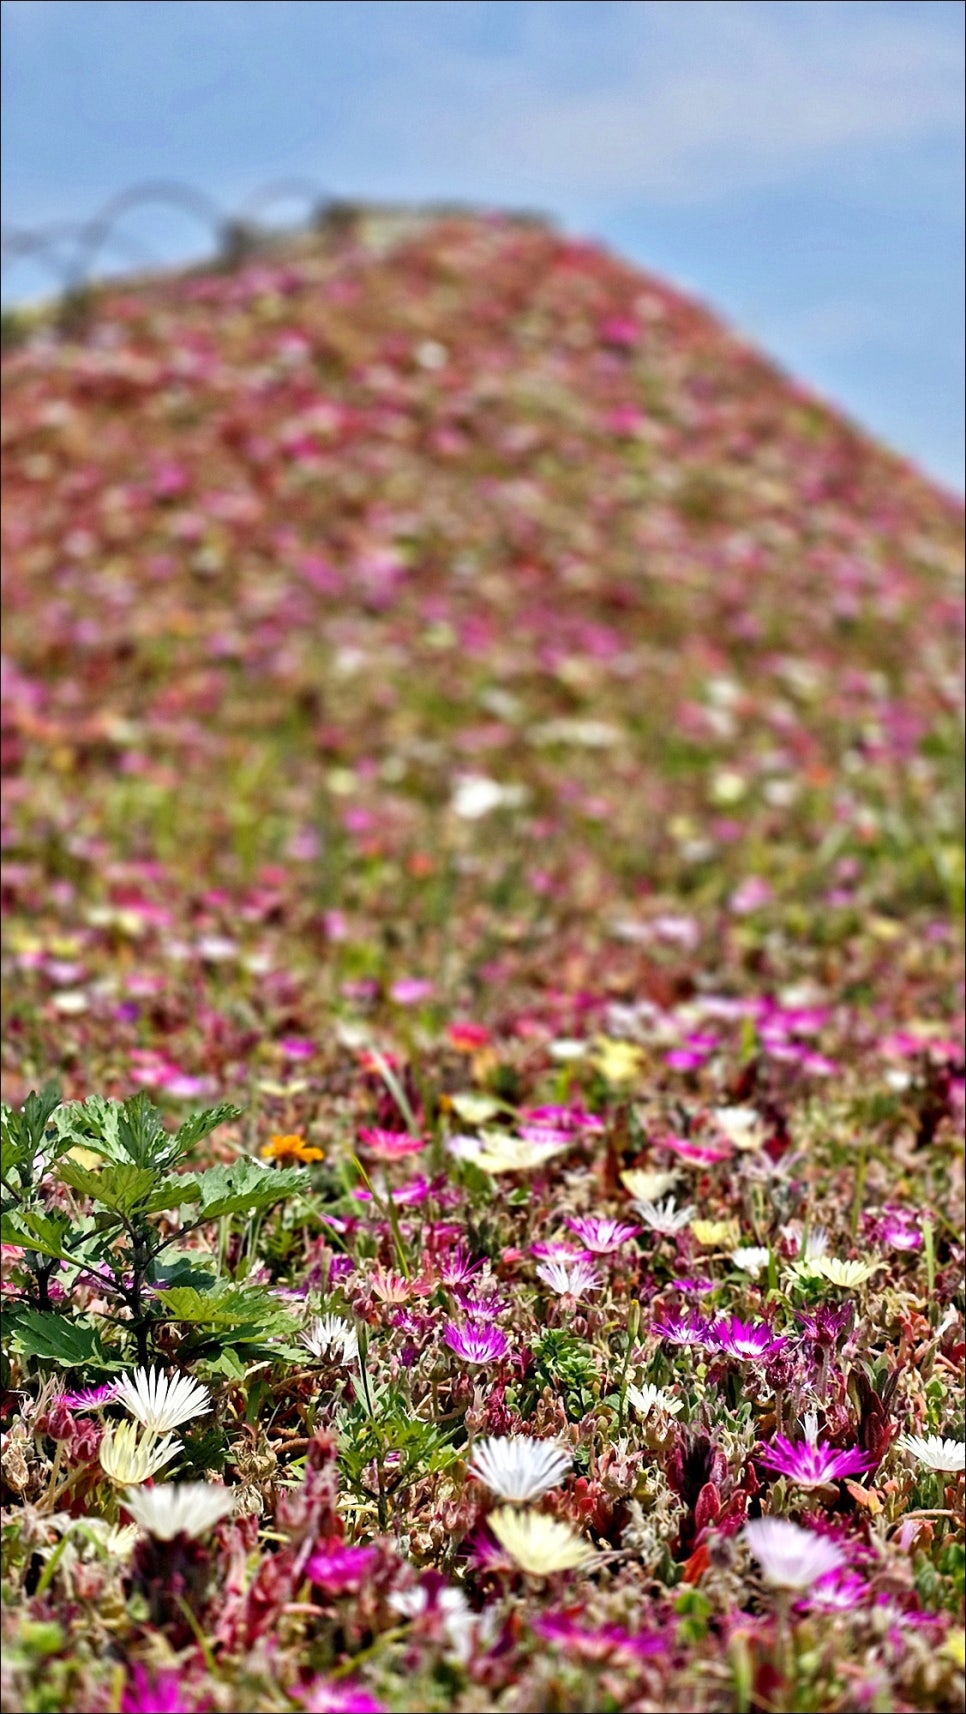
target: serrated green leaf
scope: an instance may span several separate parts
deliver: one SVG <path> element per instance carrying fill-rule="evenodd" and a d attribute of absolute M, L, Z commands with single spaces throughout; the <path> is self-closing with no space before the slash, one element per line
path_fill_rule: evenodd
<path fill-rule="evenodd" d="M 53 1361 L 64 1368 L 95 1363 L 103 1367 L 111 1367 L 111 1360 L 95 1329 L 54 1312 L 17 1309 L 5 1317 L 12 1340 L 25 1355 Z"/>
<path fill-rule="evenodd" d="M 184 1156 L 200 1141 L 220 1125 L 230 1120 L 242 1117 L 243 1110 L 229 1103 L 222 1103 L 192 1115 L 184 1121 L 175 1134 L 174 1141 L 178 1144 L 179 1155 Z"/>
<path fill-rule="evenodd" d="M 195 1177 L 203 1217 L 212 1219 L 230 1214 L 251 1213 L 265 1209 L 305 1186 L 309 1177 L 303 1169 L 293 1168 L 279 1170 L 264 1168 L 251 1159 L 244 1157 L 234 1162 L 213 1167 Z"/>
<path fill-rule="evenodd" d="M 0 1237 L 4 1243 L 12 1244 L 58 1260 L 69 1261 L 73 1259 L 65 1244 L 66 1235 L 75 1225 L 65 1213 L 47 1215 L 35 1210 L 24 1210 L 15 1215 L 6 1212 L 0 1219 Z"/>
<path fill-rule="evenodd" d="M 98 1171 L 93 1171 L 69 1159 L 61 1162 L 58 1169 L 60 1180 L 73 1189 L 98 1201 L 102 1205 L 123 1217 L 137 1210 L 142 1212 L 154 1194 L 162 1188 L 158 1186 L 159 1173 L 150 1167 L 127 1164 L 112 1164 Z M 172 1206 L 172 1202 L 163 1202 L 161 1206 Z"/>

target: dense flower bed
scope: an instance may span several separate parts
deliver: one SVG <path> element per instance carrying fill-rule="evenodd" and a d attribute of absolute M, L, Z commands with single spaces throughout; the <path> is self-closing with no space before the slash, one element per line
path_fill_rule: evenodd
<path fill-rule="evenodd" d="M 104 289 L 73 338 L 43 324 L 4 359 L 4 1144 L 3 1591 L 5 1706 L 39 1710 L 765 1710 L 954 1709 L 962 1704 L 963 1486 L 961 510 L 664 284 L 536 225 L 459 218 L 384 250 L 359 232 L 217 272 Z"/>

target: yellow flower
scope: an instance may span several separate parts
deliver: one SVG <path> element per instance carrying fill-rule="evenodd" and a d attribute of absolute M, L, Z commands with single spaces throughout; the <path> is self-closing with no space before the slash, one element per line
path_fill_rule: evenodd
<path fill-rule="evenodd" d="M 309 1163 L 323 1160 L 325 1156 L 324 1150 L 308 1145 L 302 1137 L 296 1134 L 272 1134 L 268 1143 L 261 1148 L 260 1153 L 263 1158 L 289 1162 Z"/>
<path fill-rule="evenodd" d="M 143 1432 L 140 1424 L 132 1420 L 113 1424 L 105 1431 L 99 1447 L 99 1459 L 102 1469 L 109 1478 L 121 1485 L 142 1483 L 152 1476 L 180 1452 L 177 1436 L 169 1434 L 160 1439 L 153 1430 Z"/>
<path fill-rule="evenodd" d="M 511 1507 L 502 1507 L 492 1513 L 487 1521 L 497 1539 L 521 1569 L 534 1576 L 548 1576 L 554 1573 L 575 1568 L 595 1556 L 596 1550 L 587 1540 L 578 1536 L 565 1524 L 543 1513 L 521 1512 Z"/>
<path fill-rule="evenodd" d="M 632 1043 L 607 1037 L 599 1037 L 595 1043 L 593 1061 L 596 1068 L 607 1081 L 616 1085 L 634 1082 L 638 1076 L 644 1060 L 644 1055 L 641 1048 Z"/>
<path fill-rule="evenodd" d="M 705 1247 L 733 1249 L 737 1244 L 740 1234 L 739 1223 L 733 1219 L 713 1221 L 699 1218 L 690 1222 L 690 1229 L 697 1242 Z"/>
<path fill-rule="evenodd" d="M 621 1181 L 634 1199 L 646 1202 L 656 1202 L 670 1191 L 679 1179 L 680 1173 L 675 1170 L 664 1171 L 641 1169 L 626 1169 L 619 1174 Z"/>

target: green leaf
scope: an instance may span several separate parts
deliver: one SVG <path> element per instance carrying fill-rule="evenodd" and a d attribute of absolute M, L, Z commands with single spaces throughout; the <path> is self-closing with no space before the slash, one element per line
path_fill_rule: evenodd
<path fill-rule="evenodd" d="M 183 1157 L 201 1140 L 207 1136 L 222 1123 L 242 1117 L 243 1110 L 228 1103 L 222 1103 L 192 1115 L 184 1121 L 175 1134 L 174 1141 L 178 1144 L 179 1155 Z"/>
<path fill-rule="evenodd" d="M 61 1162 L 58 1169 L 61 1180 L 71 1188 L 98 1201 L 101 1205 L 122 1216 L 128 1215 L 135 1211 L 144 1212 L 148 1204 L 162 1189 L 158 1185 L 159 1173 L 150 1167 L 140 1167 L 133 1164 L 112 1164 L 99 1171 L 93 1171 L 69 1159 Z M 168 1207 L 174 1205 L 170 1200 L 163 1200 L 159 1206 Z"/>
<path fill-rule="evenodd" d="M 0 1220 L 0 1237 L 4 1243 L 16 1245 L 59 1260 L 68 1261 L 73 1259 L 66 1245 L 66 1234 L 75 1229 L 75 1224 L 65 1212 L 47 1215 L 35 1210 L 24 1210 L 15 1215 L 5 1213 Z"/>
<path fill-rule="evenodd" d="M 5 1319 L 14 1343 L 27 1355 L 53 1361 L 64 1368 L 95 1363 L 102 1367 L 112 1367 L 112 1361 L 95 1329 L 54 1312 L 18 1309 L 9 1313 Z"/>
<path fill-rule="evenodd" d="M 301 1168 L 276 1169 L 264 1168 L 250 1158 L 244 1157 L 229 1164 L 218 1165 L 194 1177 L 200 1200 L 200 1212 L 206 1220 L 230 1214 L 251 1213 L 268 1208 L 281 1199 L 303 1188 L 309 1179 L 307 1173 Z"/>
<path fill-rule="evenodd" d="M 27 1186 L 32 1182 L 34 1159 L 42 1150 L 48 1165 L 51 1152 L 50 1141 L 46 1135 L 51 1117 L 60 1106 L 61 1094 L 57 1084 L 46 1083 L 39 1095 L 35 1090 L 30 1092 L 21 1109 L 17 1110 L 4 1103 L 0 1123 L 0 1170 L 6 1180 L 13 1171 L 17 1173 L 22 1185 Z"/>

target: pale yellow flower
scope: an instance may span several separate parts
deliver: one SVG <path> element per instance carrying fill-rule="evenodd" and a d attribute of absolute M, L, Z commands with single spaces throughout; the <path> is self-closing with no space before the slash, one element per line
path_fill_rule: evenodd
<path fill-rule="evenodd" d="M 585 1539 L 577 1535 L 565 1524 L 545 1514 L 530 1511 L 522 1512 L 510 1507 L 501 1507 L 490 1515 L 487 1521 L 497 1539 L 520 1568 L 531 1575 L 542 1577 L 578 1567 L 594 1557 L 597 1550 Z"/>
<path fill-rule="evenodd" d="M 110 1425 L 104 1434 L 99 1447 L 99 1459 L 106 1476 L 119 1484 L 137 1484 L 146 1481 L 180 1452 L 180 1446 L 176 1436 L 169 1434 L 160 1439 L 153 1430 L 142 1431 L 140 1424 L 132 1420 Z"/>
<path fill-rule="evenodd" d="M 633 1043 L 606 1037 L 598 1037 L 594 1045 L 593 1064 L 607 1081 L 616 1085 L 635 1082 L 639 1076 L 645 1057 L 641 1048 Z"/>
<path fill-rule="evenodd" d="M 699 1219 L 690 1222 L 690 1230 L 696 1241 L 704 1247 L 732 1249 L 737 1243 L 740 1233 L 739 1223 L 735 1219 L 716 1220 Z"/>

